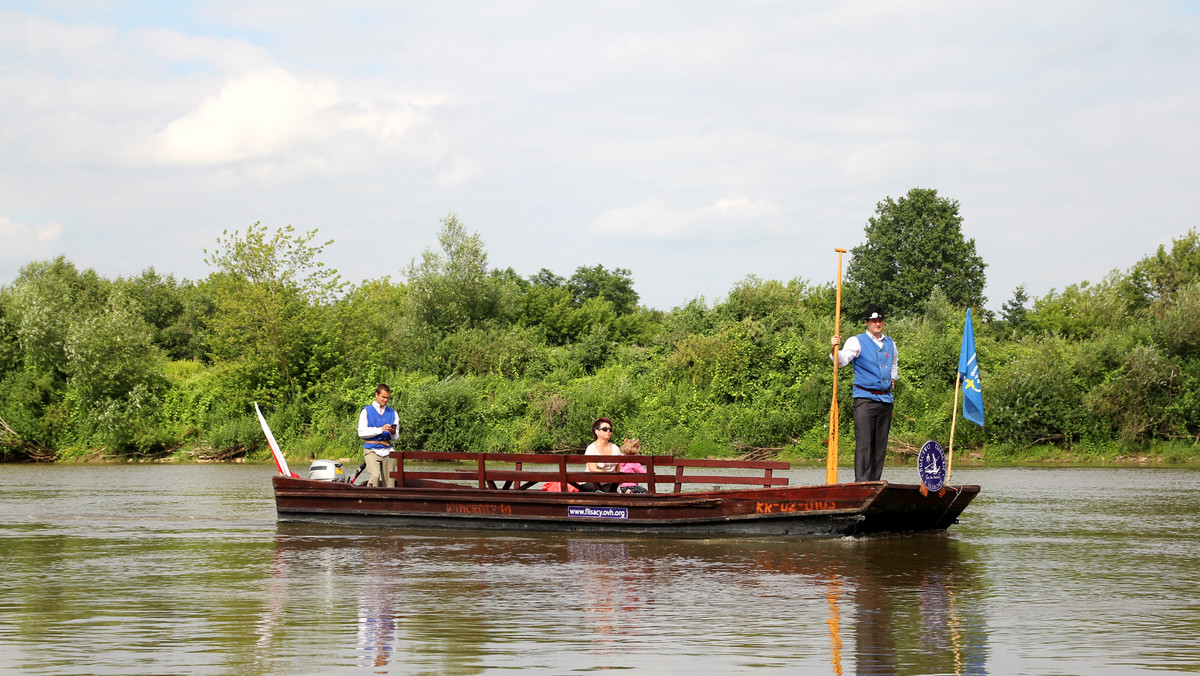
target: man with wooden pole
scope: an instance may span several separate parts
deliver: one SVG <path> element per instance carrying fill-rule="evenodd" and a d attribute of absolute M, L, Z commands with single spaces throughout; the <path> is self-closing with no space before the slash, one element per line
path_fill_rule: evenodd
<path fill-rule="evenodd" d="M 882 476 L 893 409 L 892 389 L 898 374 L 898 357 L 894 341 L 883 333 L 885 318 L 883 308 L 871 304 L 865 314 L 866 332 L 847 339 L 844 347 L 839 352 L 840 336 L 835 333 L 831 339 L 831 352 L 837 368 L 854 363 L 853 410 L 855 433 L 855 481 L 878 481 Z"/>

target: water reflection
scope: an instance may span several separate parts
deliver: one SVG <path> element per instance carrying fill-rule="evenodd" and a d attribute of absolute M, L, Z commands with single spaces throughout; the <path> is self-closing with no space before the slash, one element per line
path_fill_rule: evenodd
<path fill-rule="evenodd" d="M 355 663 L 386 673 L 401 655 L 407 671 L 435 670 L 451 665 L 537 664 L 538 654 L 587 666 L 662 668 L 677 673 L 679 655 L 698 661 L 726 656 L 760 669 L 810 664 L 832 674 L 986 673 L 987 652 L 983 614 L 960 599 L 980 584 L 978 572 L 964 552 L 967 546 L 945 535 L 783 543 L 748 539 L 716 540 L 537 535 L 522 537 L 475 534 L 344 532 L 312 525 L 280 524 L 275 548 L 289 587 L 309 588 L 317 576 L 333 584 L 354 584 L 354 638 L 330 626 L 332 646 L 344 639 L 358 647 Z M 746 661 L 746 647 L 753 647 L 754 658 Z"/>
<path fill-rule="evenodd" d="M 366 557 L 364 583 L 358 591 L 358 624 L 357 643 L 364 655 L 363 663 L 376 667 L 383 667 L 389 664 L 396 639 L 397 621 L 391 600 L 401 582 L 386 575 L 386 562 L 378 558 L 378 550 L 369 550 Z"/>
<path fill-rule="evenodd" d="M 628 538 L 363 530 L 278 526 L 263 468 L 236 466 L 9 466 L 0 479 L 0 672 L 67 674 L 479 673 L 506 670 L 549 674 L 617 668 L 643 673 L 1002 674 L 1082 673 L 1117 676 L 1197 671 L 1200 573 L 1200 470 L 968 470 L 986 490 L 950 534 L 791 543 L 749 539 Z"/>

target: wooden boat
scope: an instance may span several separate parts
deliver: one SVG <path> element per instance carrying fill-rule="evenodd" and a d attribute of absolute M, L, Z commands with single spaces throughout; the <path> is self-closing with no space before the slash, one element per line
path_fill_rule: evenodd
<path fill-rule="evenodd" d="M 622 462 L 642 462 L 646 474 L 588 473 L 583 466 L 597 456 L 532 454 L 397 452 L 396 487 L 367 487 L 344 483 L 275 475 L 273 485 L 279 521 L 420 528 L 532 531 L 599 532 L 617 534 L 836 536 L 912 531 L 943 530 L 953 524 L 979 491 L 979 486 L 951 486 L 940 494 L 923 494 L 918 485 L 900 485 L 883 481 L 790 487 L 787 479 L 773 473 L 791 468 L 787 462 L 699 460 L 650 455 L 622 457 Z M 645 485 L 646 493 L 564 492 L 543 490 L 545 484 L 578 486 L 586 482 L 624 482 Z M 470 463 L 469 468 L 414 469 L 412 461 L 454 461 Z"/>

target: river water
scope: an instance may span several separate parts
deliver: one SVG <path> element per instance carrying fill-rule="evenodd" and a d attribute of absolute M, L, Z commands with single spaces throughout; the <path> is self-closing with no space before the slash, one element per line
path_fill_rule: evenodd
<path fill-rule="evenodd" d="M 38 466 L 0 465 L 0 672 L 36 674 L 472 674 L 511 671 L 564 674 L 613 669 L 654 674 L 767 673 L 846 674 L 1153 674 L 1200 673 L 1200 471 L 1192 469 L 959 469 L 953 483 L 979 483 L 984 490 L 949 533 L 826 540 L 617 538 L 554 534 L 401 532 L 276 524 L 270 488 L 271 467 L 238 465 Z M 792 470 L 792 485 L 823 482 L 824 468 Z M 914 468 L 888 468 L 884 479 L 913 482 Z"/>

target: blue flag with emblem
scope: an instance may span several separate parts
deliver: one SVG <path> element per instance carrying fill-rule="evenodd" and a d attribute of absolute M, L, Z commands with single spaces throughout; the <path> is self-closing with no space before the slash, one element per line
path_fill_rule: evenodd
<path fill-rule="evenodd" d="M 979 425 L 984 426 L 984 410 L 981 385 L 972 324 L 970 308 L 967 308 L 960 353 L 958 371 L 961 376 L 963 395 L 963 414 L 965 418 Z"/>

